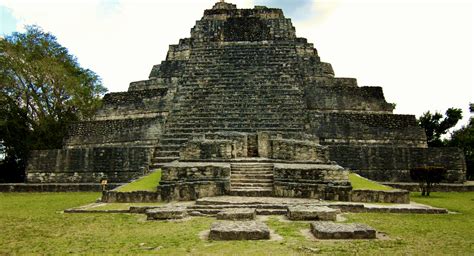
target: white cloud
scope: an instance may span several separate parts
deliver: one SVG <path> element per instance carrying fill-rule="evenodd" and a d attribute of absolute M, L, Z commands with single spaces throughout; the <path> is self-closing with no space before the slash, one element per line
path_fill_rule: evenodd
<path fill-rule="evenodd" d="M 324 61 L 332 63 L 337 76 L 357 77 L 360 85 L 383 86 L 387 101 L 397 103 L 397 113 L 407 113 L 419 115 L 426 110 L 443 110 L 453 106 L 463 108 L 467 117 L 468 102 L 474 102 L 473 85 L 474 34 L 473 7 L 472 1 L 424 0 L 378 0 L 318 0 L 313 5 L 313 17 L 305 20 L 293 19 L 298 36 L 307 38 L 315 45 Z M 152 66 L 164 60 L 169 44 L 177 44 L 180 38 L 189 37 L 191 28 L 202 16 L 204 9 L 212 7 L 214 1 L 204 0 L 167 0 L 163 1 L 139 0 L 122 0 L 117 4 L 117 0 L 91 0 L 87 1 L 69 0 L 0 0 L 0 4 L 12 9 L 15 16 L 25 24 L 37 24 L 57 36 L 61 44 L 69 48 L 71 53 L 77 56 L 82 65 L 93 70 L 99 74 L 110 91 L 125 91 L 131 81 L 146 79 Z M 251 8 L 254 4 L 254 0 L 236 0 L 232 2 L 242 8 Z"/>

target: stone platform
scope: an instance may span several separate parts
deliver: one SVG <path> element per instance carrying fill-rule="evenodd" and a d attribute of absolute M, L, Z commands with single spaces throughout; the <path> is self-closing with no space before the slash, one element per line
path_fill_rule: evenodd
<path fill-rule="evenodd" d="M 232 208 L 230 209 L 226 209 L 218 213 L 216 217 L 220 220 L 254 220 L 256 216 L 256 210 L 253 208 Z"/>
<path fill-rule="evenodd" d="M 262 222 L 256 221 L 220 221 L 212 224 L 209 235 L 209 240 L 266 240 L 270 239 L 270 231 L 267 226 L 267 225 Z"/>
<path fill-rule="evenodd" d="M 324 206 L 289 206 L 287 215 L 288 219 L 293 220 L 311 220 L 332 221 L 336 221 L 337 214 L 341 212 L 339 209 L 335 209 Z"/>
<path fill-rule="evenodd" d="M 311 231 L 316 238 L 321 239 L 376 239 L 376 230 L 364 224 L 354 223 L 338 223 L 322 221 L 312 222 L 310 225 Z"/>
<path fill-rule="evenodd" d="M 187 215 L 187 211 L 185 207 L 162 207 L 158 208 L 155 208 L 146 210 L 145 213 L 147 216 L 147 220 L 164 220 L 181 219 L 185 218 Z"/>

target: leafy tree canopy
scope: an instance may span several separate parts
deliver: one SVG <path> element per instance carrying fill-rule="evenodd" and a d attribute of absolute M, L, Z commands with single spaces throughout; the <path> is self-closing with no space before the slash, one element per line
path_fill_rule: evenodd
<path fill-rule="evenodd" d="M 420 127 L 424 128 L 426 133 L 428 146 L 438 147 L 445 145 L 441 139 L 441 136 L 447 133 L 449 129 L 453 128 L 462 118 L 462 110 L 457 108 L 450 108 L 446 111 L 445 116 L 436 111 L 433 115 L 430 111 L 426 112 L 421 116 L 417 120 Z"/>
<path fill-rule="evenodd" d="M 67 125 L 72 121 L 91 118 L 101 103 L 101 96 L 107 91 L 102 85 L 99 77 L 91 70 L 82 68 L 75 57 L 69 53 L 67 49 L 59 44 L 55 36 L 36 26 L 27 26 L 25 33 L 14 33 L 4 39 L 0 39 L 0 141 L 3 145 L 6 157 L 1 166 L 0 175 L 8 168 L 24 169 L 28 152 L 34 149 L 43 149 L 60 148 L 67 129 Z"/>

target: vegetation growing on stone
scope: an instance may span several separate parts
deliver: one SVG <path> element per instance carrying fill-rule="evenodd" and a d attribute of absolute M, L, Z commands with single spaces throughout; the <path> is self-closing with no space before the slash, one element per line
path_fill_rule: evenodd
<path fill-rule="evenodd" d="M 393 190 L 393 188 L 381 184 L 374 181 L 372 181 L 361 176 L 355 173 L 350 173 L 349 175 L 349 179 L 353 188 L 353 190 L 379 190 L 384 191 Z"/>
<path fill-rule="evenodd" d="M 132 182 L 121 187 L 117 189 L 117 190 L 121 192 L 142 191 L 156 191 L 158 186 L 161 179 L 161 170 L 157 170 L 153 172 Z"/>

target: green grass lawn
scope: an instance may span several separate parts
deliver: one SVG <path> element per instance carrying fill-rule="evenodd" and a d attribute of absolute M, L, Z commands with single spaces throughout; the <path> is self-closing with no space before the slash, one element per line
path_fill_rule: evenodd
<path fill-rule="evenodd" d="M 369 180 L 354 173 L 349 173 L 349 179 L 354 190 L 358 189 L 371 190 L 380 190 L 384 191 L 393 190 L 393 188 L 381 184 L 371 180 Z"/>
<path fill-rule="evenodd" d="M 141 191 L 156 191 L 158 186 L 161 179 L 161 170 L 157 170 L 153 172 L 136 180 L 121 187 L 116 190 L 122 192 Z"/>
<path fill-rule="evenodd" d="M 120 214 L 64 214 L 61 210 L 90 203 L 99 197 L 100 193 L 0 193 L 0 254 L 50 254 L 61 255 L 69 253 L 76 254 L 156 254 L 169 255 L 184 254 L 205 255 L 209 254 L 232 255 L 284 255 L 307 254 L 317 251 L 324 254 L 351 255 L 355 254 L 364 255 L 440 255 L 444 254 L 457 255 L 474 255 L 474 192 L 464 193 L 435 193 L 429 198 L 423 198 L 416 194 L 411 195 L 414 201 L 447 208 L 460 214 L 436 215 L 392 214 L 366 213 L 345 215 L 351 223 L 355 221 L 368 224 L 389 236 L 390 240 L 364 241 L 309 241 L 299 230 L 307 228 L 309 224 L 305 222 L 283 222 L 274 217 L 270 218 L 266 223 L 284 239 L 280 241 L 247 241 L 213 242 L 201 240 L 198 235 L 201 231 L 207 230 L 214 218 L 194 218 L 183 222 L 145 221 L 144 215 Z"/>

